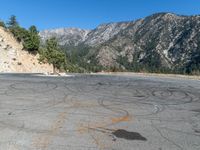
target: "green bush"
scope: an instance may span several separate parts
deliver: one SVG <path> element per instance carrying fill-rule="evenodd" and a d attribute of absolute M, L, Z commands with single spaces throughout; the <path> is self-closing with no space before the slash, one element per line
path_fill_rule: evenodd
<path fill-rule="evenodd" d="M 19 26 L 14 27 L 8 29 L 10 30 L 10 31 L 19 42 L 23 42 L 24 40 L 28 35 L 29 34 L 27 30 Z"/>

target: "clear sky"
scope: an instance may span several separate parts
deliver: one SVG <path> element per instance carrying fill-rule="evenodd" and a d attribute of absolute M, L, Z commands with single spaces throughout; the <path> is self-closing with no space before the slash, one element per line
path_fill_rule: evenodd
<path fill-rule="evenodd" d="M 20 24 L 26 28 L 33 24 L 37 26 L 40 30 L 61 27 L 77 27 L 85 29 L 93 29 L 98 25 L 102 23 L 124 21 L 134 20 L 159 12 L 171 12 L 184 15 L 189 15 L 200 14 L 200 0 L 0 0 L 1 3 L 0 8 L 0 19 L 6 21 L 12 14 L 16 15 Z"/>

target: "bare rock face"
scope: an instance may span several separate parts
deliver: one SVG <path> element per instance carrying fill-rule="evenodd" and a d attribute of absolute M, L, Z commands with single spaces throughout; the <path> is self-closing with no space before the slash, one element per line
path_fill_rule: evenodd
<path fill-rule="evenodd" d="M 23 48 L 22 44 L 21 44 L 14 38 L 12 34 L 5 29 L 1 27 L 0 28 L 0 72 L 28 73 L 50 73 L 53 71 L 53 67 L 51 65 L 47 64 L 40 64 L 38 60 L 39 56 L 40 55 L 33 55 L 24 50 L 22 50 Z"/>
<path fill-rule="evenodd" d="M 80 43 L 86 39 L 87 35 L 90 31 L 88 30 L 84 30 L 76 28 L 58 28 L 60 29 L 45 30 L 41 32 L 40 31 L 40 35 L 42 39 L 42 41 L 44 41 L 52 37 L 54 37 L 58 39 L 60 45 L 64 46 L 65 45 L 71 45 L 76 46 Z"/>
<path fill-rule="evenodd" d="M 66 47 L 70 44 L 75 47 L 79 45 L 84 45 L 88 46 L 89 52 L 83 57 L 89 62 L 91 58 L 96 59 L 99 65 L 106 67 L 119 67 L 124 68 L 127 70 L 131 70 L 135 65 L 144 67 L 147 66 L 157 68 L 166 68 L 171 70 L 178 69 L 187 70 L 192 67 L 196 68 L 200 68 L 200 16 L 183 16 L 170 13 L 158 13 L 139 20 L 127 22 L 113 23 L 103 24 L 99 26 L 94 30 L 88 31 L 77 29 L 73 29 L 74 33 L 70 29 L 54 30 L 55 35 L 57 36 L 59 41 L 61 45 L 65 45 Z M 52 36 L 52 30 L 48 31 L 45 31 L 40 34 L 43 39 L 49 36 Z M 79 47 L 80 51 L 82 49 Z"/>
<path fill-rule="evenodd" d="M 87 37 L 84 42 L 84 44 L 86 44 L 92 46 L 97 46 L 107 41 L 112 38 L 116 35 L 122 30 L 126 28 L 127 28 L 130 23 L 128 22 L 123 22 L 119 23 L 113 23 L 103 24 L 99 26 L 95 29 L 88 33 Z"/>

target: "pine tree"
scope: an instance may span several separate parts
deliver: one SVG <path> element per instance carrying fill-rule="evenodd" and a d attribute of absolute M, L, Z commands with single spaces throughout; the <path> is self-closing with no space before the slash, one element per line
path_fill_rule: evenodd
<path fill-rule="evenodd" d="M 66 57 L 64 53 L 65 52 L 62 52 L 58 45 L 56 38 L 52 38 L 47 40 L 46 41 L 45 46 L 41 51 L 40 49 L 40 53 L 41 57 L 40 56 L 40 61 L 44 61 L 47 60 L 47 62 L 53 65 L 54 75 L 56 72 L 56 68 L 59 69 L 65 69 L 66 63 Z"/>
<path fill-rule="evenodd" d="M 11 28 L 19 26 L 18 22 L 15 15 L 12 15 L 9 20 L 7 24 L 9 28 Z"/>
<path fill-rule="evenodd" d="M 38 51 L 40 44 L 40 38 L 38 34 L 37 28 L 35 26 L 31 26 L 29 29 L 27 34 L 25 38 L 24 37 L 24 42 L 23 44 L 25 49 L 27 49 L 27 50 L 32 52 L 34 51 Z"/>
<path fill-rule="evenodd" d="M 34 34 L 38 34 L 39 33 L 36 26 L 32 25 L 29 29 L 29 33 L 30 32 Z"/>

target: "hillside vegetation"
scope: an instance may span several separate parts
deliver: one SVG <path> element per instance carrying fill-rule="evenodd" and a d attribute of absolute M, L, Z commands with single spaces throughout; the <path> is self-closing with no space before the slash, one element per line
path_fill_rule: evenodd
<path fill-rule="evenodd" d="M 11 33 L 4 28 L 2 27 L 0 27 L 0 72 L 6 72 L 25 73 L 51 73 L 52 71 L 52 66 L 48 64 L 43 64 L 39 63 L 38 58 L 39 60 L 39 55 L 37 54 L 34 55 L 29 53 L 28 51 L 23 50 L 23 45 L 16 40 Z"/>
<path fill-rule="evenodd" d="M 33 72 L 38 73 L 47 72 L 45 73 L 50 73 L 62 70 L 63 71 L 65 71 L 66 67 L 66 59 L 65 55 L 60 49 L 58 46 L 53 46 L 57 44 L 57 42 L 55 39 L 53 44 L 49 45 L 47 39 L 47 45 L 46 43 L 42 45 L 41 46 L 40 39 L 36 26 L 31 26 L 28 30 L 20 26 L 18 22 L 17 21 L 15 16 L 11 16 L 10 19 L 6 25 L 3 21 L 0 21 L 0 58 L 1 58 L 0 62 L 1 66 L 0 68 L 0 72 L 26 72 L 31 73 Z M 54 41 L 50 39 L 51 42 Z M 48 50 L 48 52 L 45 51 Z"/>

